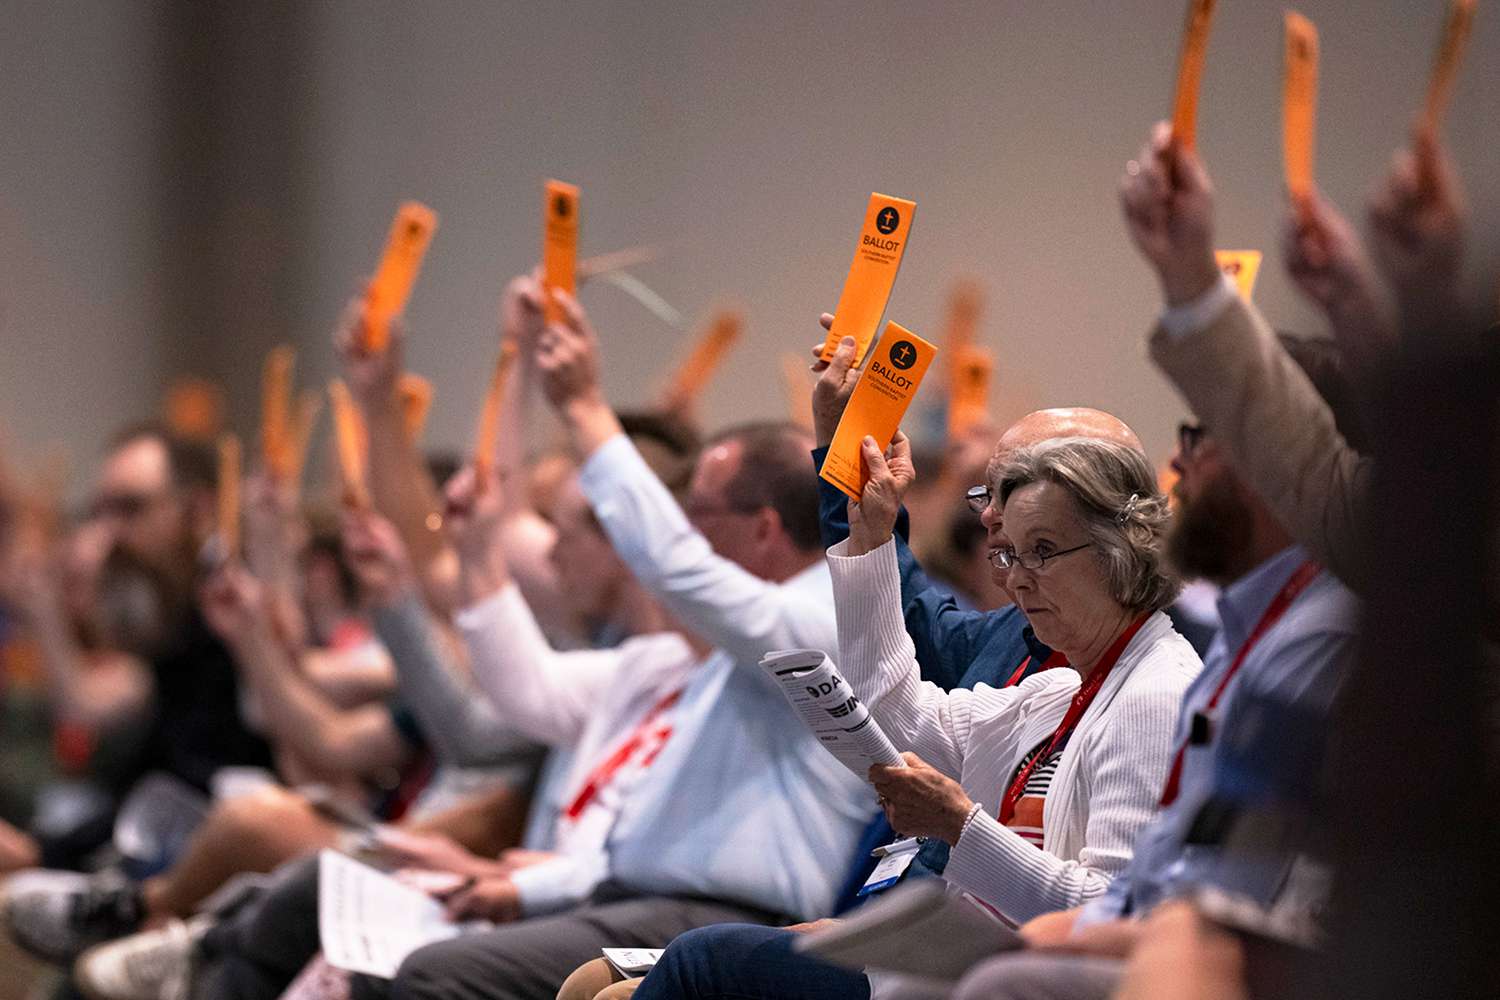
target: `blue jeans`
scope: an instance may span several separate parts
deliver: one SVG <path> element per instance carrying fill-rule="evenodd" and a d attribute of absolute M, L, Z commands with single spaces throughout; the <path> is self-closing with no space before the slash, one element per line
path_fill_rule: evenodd
<path fill-rule="evenodd" d="M 746 924 L 720 924 L 683 933 L 674 940 L 634 994 L 633 1000 L 801 1000 L 869 1000 L 869 981 L 863 973 L 840 968 L 792 951 L 793 931 Z"/>

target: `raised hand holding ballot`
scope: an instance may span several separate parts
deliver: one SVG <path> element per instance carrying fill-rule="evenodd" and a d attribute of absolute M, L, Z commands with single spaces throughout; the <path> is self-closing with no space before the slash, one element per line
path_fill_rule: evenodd
<path fill-rule="evenodd" d="M 537 356 L 544 391 L 551 403 L 560 408 L 576 402 L 602 402 L 603 398 L 599 383 L 599 363 L 596 337 L 576 299 L 566 292 L 553 292 L 552 297 L 560 311 L 560 320 L 550 323 L 539 338 Z"/>
<path fill-rule="evenodd" d="M 342 543 L 346 559 L 358 584 L 360 599 L 369 607 L 376 608 L 393 605 L 405 594 L 415 589 L 415 576 L 406 550 L 393 524 L 372 510 L 344 511 L 341 527 Z"/>
<path fill-rule="evenodd" d="M 1137 159 L 1128 162 L 1120 184 L 1121 205 L 1129 234 L 1139 250 L 1156 271 L 1168 306 L 1186 303 L 1206 292 L 1221 279 L 1213 245 L 1213 193 L 1209 178 L 1195 152 L 1172 149 L 1170 125 L 1159 122 Z"/>
<path fill-rule="evenodd" d="M 867 477 L 860 500 L 847 503 L 850 529 L 848 556 L 862 555 L 879 547 L 892 537 L 899 512 L 905 496 L 916 477 L 910 442 L 904 433 L 898 430 L 892 439 L 888 453 L 883 454 L 873 437 L 866 436 L 861 443 L 861 456 L 867 470 Z"/>
<path fill-rule="evenodd" d="M 489 557 L 497 538 L 505 509 L 502 485 L 492 469 L 488 480 L 481 482 L 477 477 L 475 468 L 470 464 L 455 474 L 444 487 L 445 525 L 454 544 L 469 565 L 494 563 Z"/>
<path fill-rule="evenodd" d="M 1287 271 L 1299 288 L 1326 313 L 1332 316 L 1361 314 L 1370 322 L 1372 309 L 1382 309 L 1386 294 L 1379 277 L 1354 229 L 1337 209 L 1319 194 L 1315 194 L 1303 209 L 1292 211 L 1288 222 L 1284 250 Z M 1383 320 L 1372 334 L 1384 331 L 1391 320 Z"/>
<path fill-rule="evenodd" d="M 872 352 L 850 396 L 819 470 L 820 477 L 855 500 L 861 499 L 870 472 L 863 455 L 865 439 L 873 439 L 878 451 L 886 448 L 898 432 L 900 423 L 917 392 L 937 353 L 937 348 L 921 337 L 894 322 L 888 322 L 877 347 Z"/>
<path fill-rule="evenodd" d="M 365 407 L 379 405 L 396 398 L 404 350 L 404 327 L 398 319 L 388 322 L 386 346 L 378 352 L 367 348 L 367 323 L 363 299 L 355 297 L 347 303 L 333 334 L 334 345 L 344 371 L 346 384 L 351 394 Z"/>
<path fill-rule="evenodd" d="M 1440 286 L 1447 290 L 1458 283 L 1463 266 L 1467 209 L 1458 174 L 1434 130 L 1419 125 L 1414 131 L 1411 148 L 1395 153 L 1387 173 L 1370 198 L 1369 217 L 1372 254 L 1401 299 L 1411 300 Z"/>
<path fill-rule="evenodd" d="M 856 342 L 853 337 L 847 336 L 841 339 L 832 357 L 824 363 L 812 393 L 812 408 L 815 442 L 820 447 L 827 447 L 832 441 L 849 399 L 860 376 L 860 369 L 855 367 Z"/>

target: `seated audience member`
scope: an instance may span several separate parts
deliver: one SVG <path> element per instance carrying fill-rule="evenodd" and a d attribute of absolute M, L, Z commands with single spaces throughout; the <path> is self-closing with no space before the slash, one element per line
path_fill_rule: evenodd
<path fill-rule="evenodd" d="M 1173 464 L 1180 477 L 1175 489 L 1180 509 L 1168 551 L 1179 570 L 1219 583 L 1222 629 L 1206 659 L 1204 671 L 1185 698 L 1177 727 L 1177 749 L 1158 820 L 1140 835 L 1131 865 L 1114 881 L 1106 895 L 1082 908 L 1045 915 L 1022 929 L 1034 948 L 992 960 L 972 972 L 957 992 L 960 998 L 1103 997 L 1113 995 L 1146 916 L 1160 903 L 1208 885 L 1270 908 L 1281 894 L 1307 890 L 1289 875 L 1301 858 L 1290 852 L 1269 860 L 1238 858 L 1232 848 L 1203 843 L 1200 818 L 1222 813 L 1232 793 L 1220 784 L 1237 747 L 1251 742 L 1255 731 L 1276 732 L 1276 705 L 1284 714 L 1328 713 L 1355 634 L 1357 606 L 1351 594 L 1292 538 L 1271 507 L 1236 469 L 1213 428 L 1184 427 Z M 1173 308 L 1196 300 L 1221 277 L 1186 265 L 1213 256 L 1202 169 L 1193 153 L 1168 150 L 1159 133 L 1140 161 L 1132 161 L 1123 184 L 1125 215 L 1134 241 L 1158 268 L 1168 306 L 1163 323 L 1172 328 Z M 1258 769 L 1267 784 L 1322 772 L 1323 748 L 1317 741 L 1297 759 L 1261 760 Z M 1197 196 L 1186 199 L 1172 193 L 1167 175 L 1188 178 Z M 1324 398 L 1347 399 L 1327 366 L 1315 372 L 1329 387 Z M 1320 392 L 1299 369 L 1291 369 L 1309 392 Z M 1356 426 L 1339 412 L 1337 429 Z M 1167 155 L 1179 157 L 1175 169 L 1168 170 Z"/>
<path fill-rule="evenodd" d="M 898 434 L 888 461 L 867 438 L 863 456 L 871 474 L 860 503 L 850 503 L 851 537 L 828 551 L 837 602 L 842 673 L 898 748 L 907 748 L 907 768 L 875 767 L 870 774 L 892 825 L 903 834 L 941 839 L 953 849 L 943 876 L 955 892 L 965 892 L 1013 922 L 1100 896 L 1129 861 L 1136 835 L 1154 814 L 1171 757 L 1172 720 L 1201 663 L 1162 612 L 1179 588 L 1163 562 L 1162 539 L 1171 515 L 1149 462 L 1134 448 L 1095 439 L 1064 438 L 1012 451 L 991 487 L 1003 511 L 1009 544 L 996 553 L 995 566 L 1041 639 L 1064 654 L 1073 669 L 1044 671 L 1013 687 L 947 691 L 921 679 L 901 617 L 899 568 L 892 534 L 901 497 L 912 478 L 907 441 Z M 735 995 L 747 997 L 868 996 L 874 983 L 882 995 L 899 994 L 899 984 L 791 955 L 784 946 L 791 932 L 719 926 L 679 937 L 640 987 L 638 997 Z"/>
<path fill-rule="evenodd" d="M 112 779 L 122 795 L 144 775 L 160 771 L 206 794 L 216 771 L 225 766 L 271 767 L 270 747 L 241 714 L 242 689 L 229 653 L 211 632 L 194 602 L 200 548 L 212 530 L 216 463 L 212 453 L 151 424 L 125 430 L 112 443 L 97 479 L 88 531 L 115 560 L 129 561 L 132 580 L 151 582 L 147 588 L 132 583 L 122 615 L 143 632 L 144 678 L 126 662 L 106 674 L 95 674 L 89 656 L 82 656 L 55 612 L 35 623 L 54 634 L 58 647 L 51 684 L 63 710 L 108 725 L 138 718 L 143 731 L 128 758 L 111 762 Z M 111 826 L 105 821 L 89 839 L 70 836 L 68 831 L 50 831 L 40 839 L 44 860 L 53 865 L 73 866 L 108 838 Z"/>
<path fill-rule="evenodd" d="M 995 687 L 1014 682 L 1061 661 L 1038 639 L 1015 604 L 990 612 L 964 609 L 950 588 L 934 581 L 924 572 L 905 539 L 905 512 L 898 521 L 896 540 L 905 619 L 924 678 L 946 689 L 971 688 L 981 681 Z M 1072 407 L 1034 411 L 1013 424 L 997 439 L 985 481 L 994 482 L 993 471 L 1017 448 L 1055 437 L 1096 437 L 1144 451 L 1136 434 L 1118 418 L 1096 409 Z M 856 341 L 845 336 L 820 376 L 813 397 L 814 428 L 818 446 L 813 453 L 814 468 L 820 468 L 860 371 L 852 367 Z M 848 536 L 847 496 L 819 477 L 820 526 L 825 549 Z M 1006 545 L 1000 509 L 987 488 L 974 487 L 965 499 L 980 515 L 990 551 Z M 833 316 L 824 313 L 823 324 L 829 327 Z"/>

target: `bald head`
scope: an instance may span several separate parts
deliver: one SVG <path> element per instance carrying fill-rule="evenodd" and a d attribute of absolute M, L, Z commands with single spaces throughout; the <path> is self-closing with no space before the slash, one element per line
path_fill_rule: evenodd
<path fill-rule="evenodd" d="M 1062 407 L 1034 411 L 1021 418 L 1004 431 L 997 443 L 988 470 L 988 479 L 992 482 L 1000 466 L 1018 449 L 1031 446 L 1046 440 L 1064 437 L 1081 437 L 1107 440 L 1143 453 L 1144 449 L 1137 435 L 1119 418 L 1100 410 L 1083 407 Z"/>
<path fill-rule="evenodd" d="M 1062 437 L 1082 437 L 1104 439 L 1144 453 L 1143 447 L 1137 435 L 1119 418 L 1100 410 L 1081 407 L 1041 409 L 1028 414 L 1009 427 L 1002 435 L 997 445 L 997 454 L 1033 445 L 1045 440 Z"/>

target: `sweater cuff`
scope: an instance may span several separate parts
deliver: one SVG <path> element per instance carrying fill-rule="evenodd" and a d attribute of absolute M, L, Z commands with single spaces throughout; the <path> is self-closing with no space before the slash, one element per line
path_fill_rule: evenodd
<path fill-rule="evenodd" d="M 893 537 L 875 549 L 858 556 L 845 555 L 850 545 L 847 539 L 829 548 L 827 559 L 841 622 L 857 623 L 861 631 L 868 629 L 880 638 L 880 650 L 899 649 L 909 641 L 905 626 L 896 541 Z"/>
<path fill-rule="evenodd" d="M 1172 339 L 1180 339 L 1201 331 L 1211 326 L 1234 300 L 1238 293 L 1236 286 L 1227 275 L 1221 275 L 1220 281 L 1196 298 L 1180 305 L 1164 309 L 1160 318 L 1160 326 Z"/>
<path fill-rule="evenodd" d="M 1011 919 L 1021 921 L 1038 913 L 1035 888 L 1038 876 L 1033 864 L 1038 860 L 1039 850 L 981 809 L 970 816 L 957 843 L 952 847 L 943 878 L 990 903 Z"/>

